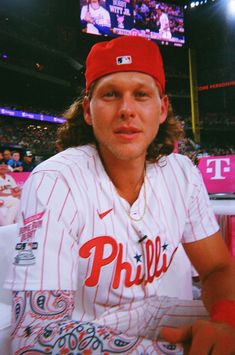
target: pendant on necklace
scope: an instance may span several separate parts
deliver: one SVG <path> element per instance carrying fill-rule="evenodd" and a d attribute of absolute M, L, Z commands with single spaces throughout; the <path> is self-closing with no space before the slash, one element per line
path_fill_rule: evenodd
<path fill-rule="evenodd" d="M 138 234 L 139 238 L 138 243 L 141 243 L 148 238 L 147 234 L 143 233 L 140 229 L 138 232 Z"/>

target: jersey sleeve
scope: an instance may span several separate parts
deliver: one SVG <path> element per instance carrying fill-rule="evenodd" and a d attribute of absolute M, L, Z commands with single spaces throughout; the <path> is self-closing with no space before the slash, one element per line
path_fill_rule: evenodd
<path fill-rule="evenodd" d="M 77 209 L 70 188 L 64 178 L 57 172 L 48 173 L 41 171 L 31 174 L 24 186 L 21 201 L 16 240 L 16 245 L 13 257 L 11 273 L 5 283 L 6 287 L 15 290 L 52 290 L 57 289 L 72 290 L 76 290 L 78 245 L 77 239 L 78 215 Z"/>
<path fill-rule="evenodd" d="M 88 6 L 86 5 L 82 7 L 80 17 L 81 20 L 84 20 L 87 12 L 88 12 Z"/>
<path fill-rule="evenodd" d="M 184 243 L 191 242 L 202 239 L 211 235 L 218 231 L 219 227 L 207 192 L 202 176 L 198 168 L 192 165 L 191 177 L 191 181 L 192 187 L 191 192 L 189 196 L 188 203 L 188 210 L 187 217 L 184 230 L 182 242 Z"/>

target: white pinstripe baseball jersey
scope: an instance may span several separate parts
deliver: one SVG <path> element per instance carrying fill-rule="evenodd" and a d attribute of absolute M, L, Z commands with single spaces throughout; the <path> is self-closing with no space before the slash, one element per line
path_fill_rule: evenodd
<path fill-rule="evenodd" d="M 96 320 L 111 307 L 122 305 L 156 295 L 162 278 L 167 271 L 178 245 L 181 241 L 186 243 L 201 239 L 216 232 L 218 228 L 200 173 L 187 157 L 175 153 L 161 159 L 160 164 L 148 164 L 146 170 L 146 197 L 143 186 L 138 198 L 132 206 L 119 196 L 104 169 L 96 149 L 90 145 L 76 148 L 70 148 L 58 154 L 36 167 L 24 186 L 21 201 L 21 208 L 15 258 L 11 273 L 6 282 L 7 287 L 17 290 L 58 289 L 77 290 L 78 300 L 79 318 L 85 320 Z M 134 221 L 144 213 L 145 197 L 147 202 L 146 212 L 141 220 Z M 148 236 L 140 244 L 139 239 L 144 235 Z"/>

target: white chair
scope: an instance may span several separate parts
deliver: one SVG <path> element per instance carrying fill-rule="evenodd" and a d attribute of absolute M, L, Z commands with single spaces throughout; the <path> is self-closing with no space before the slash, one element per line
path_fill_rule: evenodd
<path fill-rule="evenodd" d="M 9 225 L 0 227 L 0 289 L 0 354 L 5 355 L 10 355 L 10 334 L 11 312 L 11 291 L 3 289 L 3 284 L 6 276 L 8 272 L 10 266 L 13 260 L 13 252 L 15 247 L 16 241 L 16 224 Z"/>

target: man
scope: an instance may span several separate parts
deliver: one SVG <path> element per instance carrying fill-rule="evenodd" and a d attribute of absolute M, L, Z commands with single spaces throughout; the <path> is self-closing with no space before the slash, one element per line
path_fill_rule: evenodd
<path fill-rule="evenodd" d="M 31 171 L 35 168 L 36 164 L 33 161 L 33 155 L 31 151 L 27 150 L 28 151 L 25 151 L 23 158 L 23 172 L 33 172 Z"/>
<path fill-rule="evenodd" d="M 23 170 L 23 164 L 21 160 L 20 159 L 20 153 L 17 151 L 13 151 L 12 154 L 12 159 L 8 160 L 7 165 L 11 167 L 13 172 L 22 172 Z"/>
<path fill-rule="evenodd" d="M 9 149 L 5 149 L 3 152 L 3 155 L 5 163 L 7 164 L 10 159 L 12 159 L 12 154 L 10 150 Z"/>
<path fill-rule="evenodd" d="M 165 77 L 161 55 L 158 47 L 152 42 L 140 37 L 121 37 L 108 42 L 101 42 L 92 47 L 86 62 L 86 94 L 83 99 L 74 103 L 65 115 L 68 122 L 60 129 L 58 141 L 63 148 L 68 148 L 36 167 L 24 185 L 17 241 L 18 250 L 15 256 L 13 270 L 6 283 L 14 291 L 13 340 L 13 354 L 32 352 L 82 354 L 162 354 L 179 353 L 175 346 L 156 341 L 161 337 L 171 342 L 191 343 L 191 354 L 233 354 L 235 350 L 235 273 L 234 263 L 220 236 L 201 176 L 188 158 L 173 153 L 175 139 L 182 133 L 169 108 L 168 98 L 165 94 Z M 200 301 L 185 301 L 157 295 L 172 264 L 177 248 L 181 241 L 201 279 L 205 308 Z"/>
<path fill-rule="evenodd" d="M 0 165 L 0 226 L 8 225 L 16 222 L 16 219 L 19 207 L 19 198 L 21 193 L 21 189 L 17 186 L 16 182 L 13 177 L 8 174 L 9 168 L 7 164 L 4 163 Z"/>
<path fill-rule="evenodd" d="M 165 39 L 169 39 L 168 40 L 172 38 L 172 34 L 171 33 L 169 20 L 167 14 L 162 9 L 158 7 L 157 10 L 157 25 L 159 25 L 159 33 L 161 37 L 161 38 Z"/>
<path fill-rule="evenodd" d="M 107 35 L 110 33 L 111 21 L 110 15 L 108 11 L 103 7 L 100 4 L 100 0 L 88 0 L 88 4 L 83 6 L 81 10 L 81 14 L 80 16 L 82 24 L 86 29 L 86 32 L 89 33 L 100 35 Z"/>

